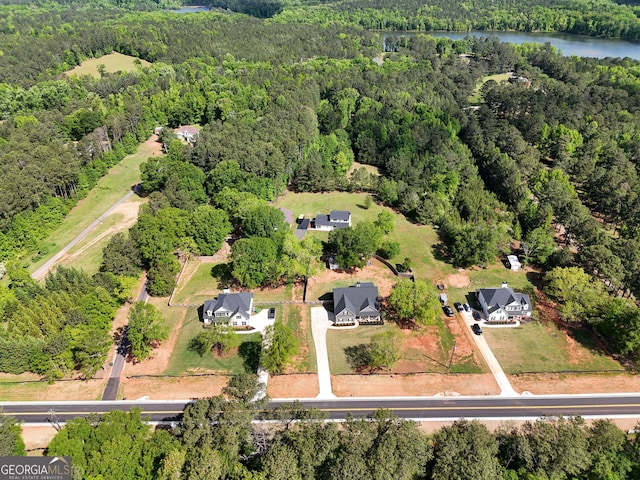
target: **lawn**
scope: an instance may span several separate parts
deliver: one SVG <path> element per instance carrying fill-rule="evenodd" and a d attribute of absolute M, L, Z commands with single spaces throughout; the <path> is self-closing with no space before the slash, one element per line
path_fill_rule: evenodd
<path fill-rule="evenodd" d="M 481 92 L 482 87 L 489 81 L 492 80 L 498 83 L 502 83 L 507 81 L 513 75 L 510 73 L 503 73 L 499 74 L 496 74 L 484 76 L 477 84 L 473 92 L 469 98 L 469 103 L 477 105 L 484 102 Z"/>
<path fill-rule="evenodd" d="M 376 334 L 388 331 L 399 331 L 398 327 L 394 324 L 387 324 L 376 326 L 361 326 L 356 328 L 330 329 L 327 333 L 327 348 L 331 373 L 334 375 L 355 373 L 349 362 L 345 349 L 363 344 L 369 344 L 372 336 Z"/>
<path fill-rule="evenodd" d="M 48 387 L 48 383 L 38 381 L 19 383 L 13 382 L 6 382 L 0 381 L 0 401 L 23 401 L 44 398 L 43 396 Z"/>
<path fill-rule="evenodd" d="M 203 326 L 199 319 L 197 307 L 189 309 L 170 359 L 168 368 L 164 373 L 168 375 L 182 375 L 190 373 L 223 373 L 236 374 L 248 371 L 256 371 L 259 358 L 259 353 L 261 346 L 261 333 L 242 334 L 242 342 L 236 354 L 228 357 L 217 357 L 212 354 L 206 354 L 202 356 L 188 347 L 193 338 L 203 331 Z M 182 309 L 174 309 L 178 311 Z"/>
<path fill-rule="evenodd" d="M 618 363 L 591 347 L 589 340 L 585 341 L 578 335 L 578 340 L 567 335 L 550 323 L 544 324 L 537 322 L 526 323 L 521 328 L 483 328 L 483 333 L 493 352 L 505 371 L 510 374 L 533 372 L 597 371 L 604 370 L 621 370 L 622 368 Z"/>
<path fill-rule="evenodd" d="M 97 67 L 102 64 L 106 72 L 113 73 L 121 71 L 126 72 L 135 71 L 138 67 L 136 60 L 143 67 L 149 67 L 151 63 L 134 57 L 115 52 L 97 58 L 86 60 L 71 70 L 64 73 L 69 76 L 78 75 L 76 76 L 89 75 L 99 79 L 100 75 Z"/>
<path fill-rule="evenodd" d="M 151 153 L 148 145 L 142 143 L 136 153 L 126 157 L 109 171 L 88 194 L 86 198 L 82 199 L 67 215 L 60 226 L 45 240 L 40 244 L 40 250 L 49 252 L 44 256 L 40 257 L 29 266 L 29 271 L 33 272 L 53 256 L 128 192 L 136 184 L 140 182 L 140 165 L 147 160 Z"/>
<path fill-rule="evenodd" d="M 214 298 L 219 293 L 221 293 L 218 277 L 213 274 L 219 272 L 224 264 L 201 263 L 197 266 L 195 271 L 186 283 L 180 287 L 173 300 L 175 304 L 202 304 L 206 300 Z M 189 261 L 198 262 L 197 258 Z"/>
<path fill-rule="evenodd" d="M 374 203 L 368 210 L 363 207 L 368 194 L 362 193 L 333 192 L 327 193 L 298 193 L 288 192 L 277 200 L 275 206 L 291 210 L 295 219 L 302 213 L 308 218 L 313 218 L 318 213 L 327 213 L 331 210 L 349 210 L 352 215 L 352 221 L 354 225 L 363 220 L 374 221 L 382 209 L 386 209 L 394 213 L 394 230 L 384 239 L 400 243 L 400 255 L 390 260 L 393 263 L 401 263 L 405 257 L 411 258 L 413 271 L 417 276 L 437 281 L 445 275 L 456 271 L 452 266 L 434 258 L 433 246 L 439 243 L 436 231 L 430 226 L 412 224 L 403 216 L 394 212 L 386 207 Z M 329 237 L 326 232 L 309 232 L 324 241 Z"/>

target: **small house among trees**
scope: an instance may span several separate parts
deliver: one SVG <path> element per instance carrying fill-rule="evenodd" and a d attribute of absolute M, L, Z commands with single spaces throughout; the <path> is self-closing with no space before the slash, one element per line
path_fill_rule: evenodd
<path fill-rule="evenodd" d="M 219 295 L 216 299 L 205 301 L 203 308 L 203 321 L 205 325 L 218 324 L 224 324 L 232 326 L 245 326 L 249 325 L 250 318 L 253 307 L 253 294 L 249 292 L 241 292 L 239 293 L 224 293 Z"/>
<path fill-rule="evenodd" d="M 382 323 L 382 319 L 378 297 L 378 288 L 371 282 L 358 283 L 354 286 L 343 288 L 336 288 L 333 290 L 335 321 L 335 325 L 374 324 L 378 324 Z"/>

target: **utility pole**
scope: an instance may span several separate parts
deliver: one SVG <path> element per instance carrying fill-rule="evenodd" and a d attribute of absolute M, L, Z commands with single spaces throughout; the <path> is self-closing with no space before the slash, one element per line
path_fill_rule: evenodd
<path fill-rule="evenodd" d="M 457 346 L 455 341 L 454 341 L 450 357 L 448 365 L 448 372 L 449 374 L 451 369 L 453 357 L 456 351 Z"/>

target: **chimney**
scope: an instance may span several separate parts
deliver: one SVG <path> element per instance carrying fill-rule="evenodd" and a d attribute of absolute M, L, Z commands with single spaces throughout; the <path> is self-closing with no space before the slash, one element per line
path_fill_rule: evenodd
<path fill-rule="evenodd" d="M 502 282 L 501 288 L 508 288 L 508 283 L 506 282 Z"/>

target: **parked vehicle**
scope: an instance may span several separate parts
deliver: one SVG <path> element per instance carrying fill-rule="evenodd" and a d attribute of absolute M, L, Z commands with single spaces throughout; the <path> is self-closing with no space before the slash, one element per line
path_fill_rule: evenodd
<path fill-rule="evenodd" d="M 455 302 L 454 305 L 455 309 L 459 312 L 462 312 L 464 309 L 461 303 L 459 302 Z"/>
<path fill-rule="evenodd" d="M 469 312 L 471 312 L 471 308 L 468 303 L 464 303 L 463 306 L 464 311 Z"/>
<path fill-rule="evenodd" d="M 444 312 L 447 317 L 453 317 L 454 315 L 454 311 L 448 306 L 446 305 L 442 307 Z"/>
<path fill-rule="evenodd" d="M 448 301 L 448 298 L 446 294 L 445 293 L 441 293 L 439 296 L 440 301 L 442 305 L 446 305 Z"/>
<path fill-rule="evenodd" d="M 477 335 L 482 335 L 482 330 L 479 324 L 478 323 L 474 323 L 471 327 L 472 331 Z"/>
<path fill-rule="evenodd" d="M 268 319 L 274 319 L 276 315 L 276 311 L 275 308 L 269 308 L 268 315 Z"/>

